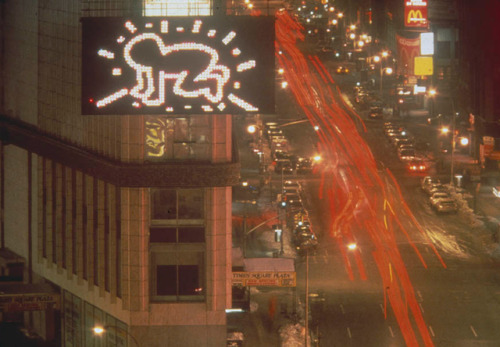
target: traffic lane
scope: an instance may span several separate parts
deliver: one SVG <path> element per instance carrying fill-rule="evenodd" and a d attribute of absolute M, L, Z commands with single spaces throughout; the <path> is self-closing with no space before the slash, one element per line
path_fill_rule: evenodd
<path fill-rule="evenodd" d="M 442 269 L 438 264 L 429 263 L 426 270 L 416 264 L 417 260 L 404 259 L 416 290 L 420 308 L 426 320 L 433 338 L 438 346 L 459 346 L 473 339 L 486 345 L 499 345 L 500 337 L 498 327 L 500 305 L 499 301 L 500 293 L 498 289 L 500 282 L 497 264 L 490 261 L 465 259 L 459 259 L 455 257 L 445 256 L 445 260 L 448 265 L 448 269 Z M 406 251 L 404 255 L 409 256 L 412 252 Z"/>

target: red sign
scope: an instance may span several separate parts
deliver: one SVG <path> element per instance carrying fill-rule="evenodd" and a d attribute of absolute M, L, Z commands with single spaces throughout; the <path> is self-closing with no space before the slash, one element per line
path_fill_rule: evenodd
<path fill-rule="evenodd" d="M 402 36 L 396 35 L 397 47 L 398 55 L 399 59 L 398 70 L 398 74 L 406 76 L 414 76 L 414 63 L 415 57 L 419 55 L 420 49 L 420 38 L 406 38 Z"/>
<path fill-rule="evenodd" d="M 428 25 L 427 20 L 427 2 L 424 0 L 411 0 L 405 2 L 405 26 L 415 28 L 427 28 Z"/>

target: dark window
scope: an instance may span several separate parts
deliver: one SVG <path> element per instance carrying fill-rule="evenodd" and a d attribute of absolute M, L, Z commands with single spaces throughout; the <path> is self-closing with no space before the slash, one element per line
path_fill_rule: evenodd
<path fill-rule="evenodd" d="M 171 296 L 177 294 L 177 270 L 175 265 L 158 265 L 156 273 L 157 279 L 157 286 L 156 291 L 157 295 L 164 296 Z"/>
<path fill-rule="evenodd" d="M 438 41 L 437 44 L 437 50 L 436 54 L 437 58 L 445 59 L 449 59 L 451 56 L 451 45 L 450 41 Z"/>
<path fill-rule="evenodd" d="M 177 239 L 176 235 L 177 231 L 176 228 L 168 227 L 151 227 L 150 230 L 150 242 L 155 242 L 176 243 Z"/>
<path fill-rule="evenodd" d="M 199 278 L 198 273 L 199 273 L 198 266 L 194 265 L 181 265 L 178 267 L 179 275 L 179 295 L 196 295 L 199 289 L 199 285 L 198 282 Z"/>
<path fill-rule="evenodd" d="M 205 242 L 205 228 L 203 227 L 182 227 L 178 228 L 178 242 L 183 243 L 194 243 L 198 242 L 199 243 Z"/>

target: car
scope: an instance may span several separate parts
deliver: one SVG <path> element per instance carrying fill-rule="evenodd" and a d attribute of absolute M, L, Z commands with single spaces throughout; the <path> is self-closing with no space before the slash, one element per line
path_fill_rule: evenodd
<path fill-rule="evenodd" d="M 299 195 L 300 193 L 300 189 L 296 187 L 287 187 L 283 186 L 283 193 L 286 194 L 295 194 Z"/>
<path fill-rule="evenodd" d="M 295 188 L 300 191 L 301 190 L 301 186 L 299 182 L 290 180 L 287 180 L 283 182 L 283 187 L 286 188 Z"/>
<path fill-rule="evenodd" d="M 369 114 L 368 112 L 368 117 L 371 119 L 383 119 L 383 109 L 380 107 L 370 107 Z"/>
<path fill-rule="evenodd" d="M 407 161 L 414 160 L 416 157 L 416 153 L 414 149 L 400 149 L 402 150 L 398 150 L 398 158 L 402 161 Z"/>
<path fill-rule="evenodd" d="M 446 188 L 441 184 L 439 183 L 435 184 L 432 184 L 428 186 L 424 189 L 425 193 L 426 193 L 430 196 L 435 193 L 441 191 L 447 192 Z"/>
<path fill-rule="evenodd" d="M 429 202 L 431 205 L 432 206 L 436 204 L 440 199 L 450 199 L 451 197 L 449 193 L 445 191 L 438 191 L 434 193 L 429 197 Z"/>
<path fill-rule="evenodd" d="M 406 167 L 409 172 L 414 173 L 422 173 L 426 172 L 429 168 L 427 164 L 422 160 L 418 159 L 413 159 L 415 160 L 410 160 L 406 163 Z"/>
<path fill-rule="evenodd" d="M 307 174 L 312 173 L 313 169 L 313 163 L 311 159 L 302 158 L 298 160 L 296 172 L 297 170 L 297 174 Z"/>
<path fill-rule="evenodd" d="M 280 173 L 286 174 L 290 174 L 294 172 L 294 168 L 290 160 L 288 159 L 277 159 L 273 162 L 274 164 L 274 171 L 277 173 L 282 174 Z"/>
<path fill-rule="evenodd" d="M 438 178 L 430 176 L 425 176 L 427 177 L 422 178 L 421 183 L 421 188 L 425 191 L 427 187 L 428 187 L 433 184 L 441 184 L 441 182 Z"/>
<path fill-rule="evenodd" d="M 454 199 L 450 198 L 448 199 L 440 199 L 433 205 L 432 206 L 434 210 L 438 213 L 457 213 L 458 211 L 458 205 L 457 203 Z"/>
<path fill-rule="evenodd" d="M 400 148 L 401 145 L 405 145 L 410 146 L 415 149 L 414 146 L 414 141 L 411 137 L 405 136 L 400 136 L 402 137 L 397 137 L 393 138 L 393 143 L 396 148 Z"/>
<path fill-rule="evenodd" d="M 343 66 L 339 66 L 338 68 L 337 66 L 336 73 L 339 74 L 347 74 L 349 73 L 349 69 L 347 67 Z"/>

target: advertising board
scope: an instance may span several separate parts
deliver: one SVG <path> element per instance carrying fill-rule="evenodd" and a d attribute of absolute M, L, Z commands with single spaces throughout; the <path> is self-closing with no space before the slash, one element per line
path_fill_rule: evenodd
<path fill-rule="evenodd" d="M 119 115 L 152 114 L 157 115 L 180 114 L 223 114 L 274 113 L 274 17 L 234 16 L 219 17 L 207 16 L 203 17 L 150 17 L 130 18 L 102 17 L 82 18 L 82 115 Z"/>

